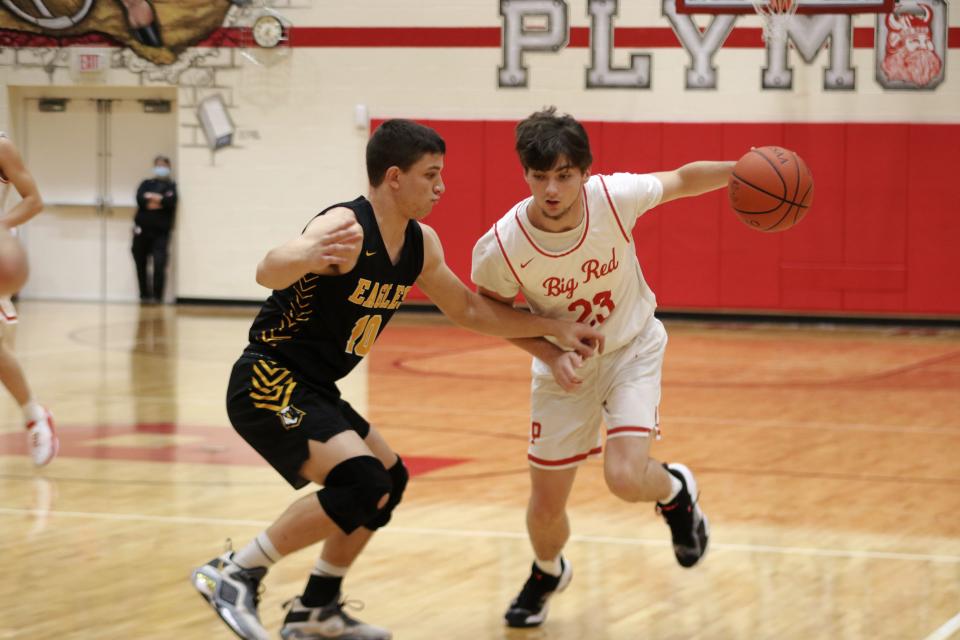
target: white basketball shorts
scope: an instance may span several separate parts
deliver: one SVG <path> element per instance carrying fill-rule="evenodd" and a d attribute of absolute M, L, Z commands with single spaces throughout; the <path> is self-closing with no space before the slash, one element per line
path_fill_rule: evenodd
<path fill-rule="evenodd" d="M 658 434 L 658 407 L 660 402 L 662 365 L 667 339 L 665 328 L 657 318 L 651 316 L 643 330 L 633 341 L 613 352 L 588 358 L 576 374 L 584 381 L 576 392 L 566 392 L 555 381 L 549 367 L 535 359 L 532 369 L 531 422 L 528 462 L 533 466 L 548 469 L 570 468 L 602 452 L 600 428 L 602 421 L 606 426 L 606 437 L 647 437 Z"/>

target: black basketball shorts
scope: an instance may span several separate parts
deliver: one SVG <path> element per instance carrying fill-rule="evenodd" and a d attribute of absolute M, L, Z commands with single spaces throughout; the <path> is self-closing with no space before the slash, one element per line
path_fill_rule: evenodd
<path fill-rule="evenodd" d="M 309 456 L 308 440 L 325 442 L 337 434 L 352 430 L 365 439 L 370 429 L 369 423 L 342 398 L 335 384 L 331 383 L 324 386 L 308 385 L 298 378 L 298 374 L 267 358 L 245 353 L 237 361 L 232 370 L 227 392 L 227 411 L 231 422 L 237 432 L 279 473 L 295 488 L 299 489 L 310 482 L 299 474 L 300 469 Z"/>

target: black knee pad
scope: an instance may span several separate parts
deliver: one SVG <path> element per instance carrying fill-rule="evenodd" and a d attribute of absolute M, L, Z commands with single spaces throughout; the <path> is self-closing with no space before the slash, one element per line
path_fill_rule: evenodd
<path fill-rule="evenodd" d="M 317 492 L 318 499 L 324 510 L 341 530 L 348 534 L 377 516 L 379 503 L 383 497 L 391 492 L 392 484 L 390 475 L 378 459 L 371 456 L 358 456 L 346 460 L 338 464 L 328 473 L 323 489 Z"/>
<path fill-rule="evenodd" d="M 368 529 L 375 530 L 386 525 L 390 521 L 393 510 L 400 502 L 409 478 L 408 472 L 402 461 L 398 455 L 398 461 L 388 471 L 393 487 L 390 494 L 389 500 L 383 508 L 379 510 L 375 517 L 369 522 L 364 525 Z"/>

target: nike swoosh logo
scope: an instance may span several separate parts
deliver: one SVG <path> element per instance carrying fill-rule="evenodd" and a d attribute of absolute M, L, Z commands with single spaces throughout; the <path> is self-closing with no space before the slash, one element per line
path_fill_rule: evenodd
<path fill-rule="evenodd" d="M 533 258 L 530 259 L 524 263 L 520 264 L 521 268 L 525 268 L 532 262 Z"/>
<path fill-rule="evenodd" d="M 365 255 L 369 257 L 370 256 L 372 256 L 376 254 L 376 251 L 364 251 Z"/>

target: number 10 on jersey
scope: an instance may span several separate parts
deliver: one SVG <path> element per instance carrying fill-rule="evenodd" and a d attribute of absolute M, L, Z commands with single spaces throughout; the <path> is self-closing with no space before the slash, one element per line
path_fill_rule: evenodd
<path fill-rule="evenodd" d="M 365 315 L 358 319 L 353 328 L 345 349 L 347 353 L 352 353 L 360 357 L 367 356 L 375 341 L 382 323 L 382 317 L 378 314 Z"/>

